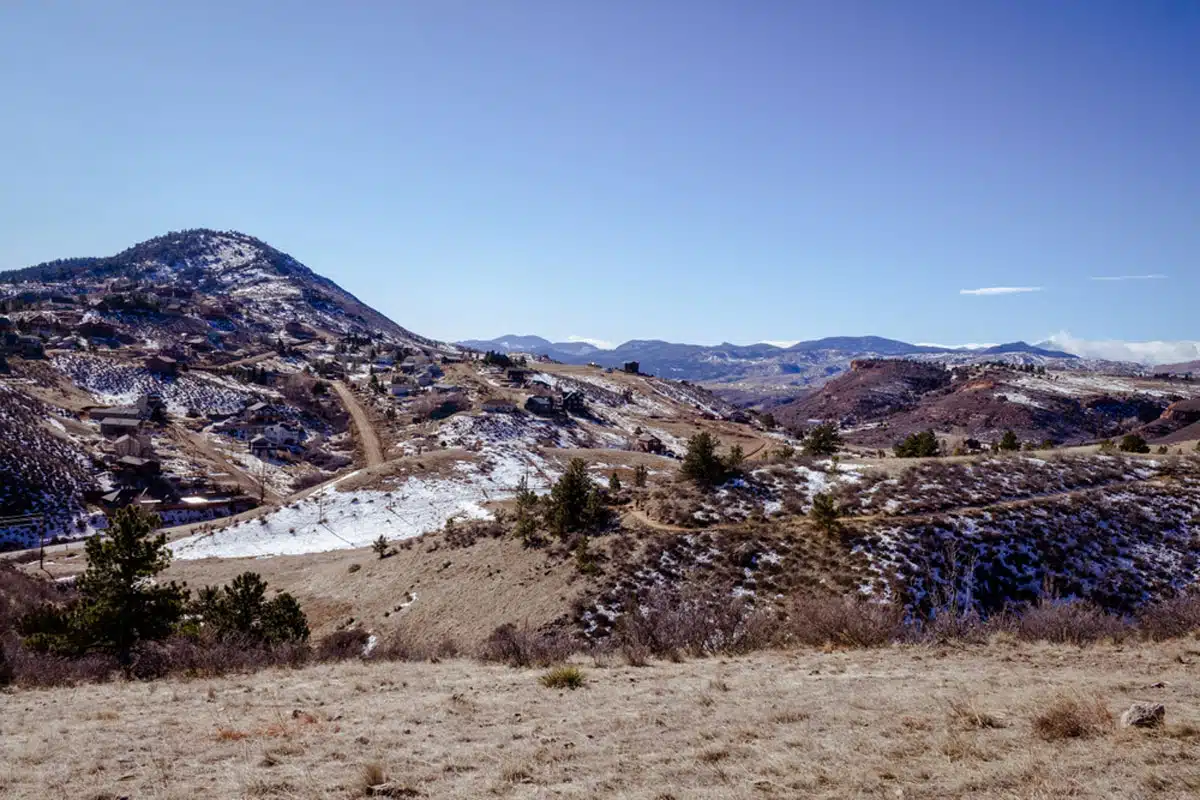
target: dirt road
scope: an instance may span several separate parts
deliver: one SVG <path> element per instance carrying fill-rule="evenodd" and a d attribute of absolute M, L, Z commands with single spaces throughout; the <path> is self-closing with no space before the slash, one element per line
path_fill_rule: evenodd
<path fill-rule="evenodd" d="M 377 434 L 369 419 L 366 411 L 350 389 L 342 381 L 336 381 L 333 385 L 344 406 L 351 416 L 358 439 L 363 448 L 367 467 L 378 466 L 384 462 L 381 444 Z"/>

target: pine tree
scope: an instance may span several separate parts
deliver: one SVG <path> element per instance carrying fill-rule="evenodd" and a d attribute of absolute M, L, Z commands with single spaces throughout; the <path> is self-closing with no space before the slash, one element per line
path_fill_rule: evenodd
<path fill-rule="evenodd" d="M 839 520 L 841 513 L 832 496 L 825 493 L 818 493 L 813 498 L 813 504 L 809 516 L 815 526 L 828 535 L 837 532 L 840 528 Z"/>
<path fill-rule="evenodd" d="M 809 431 L 804 440 L 803 450 L 806 455 L 813 456 L 832 456 L 842 447 L 842 440 L 835 424 L 827 423 L 815 427 Z"/>
<path fill-rule="evenodd" d="M 22 623 L 27 645 L 74 656 L 97 651 L 112 653 L 127 670 L 131 664 L 134 650 L 140 641 L 162 639 L 172 633 L 183 613 L 187 594 L 186 589 L 174 583 L 157 584 L 152 579 L 169 565 L 171 556 L 164 533 L 153 534 L 159 523 L 156 516 L 133 505 L 115 512 L 106 539 L 97 534 L 86 541 L 87 569 L 77 582 L 80 599 L 67 609 L 43 608 Z"/>
<path fill-rule="evenodd" d="M 599 508 L 598 493 L 588 474 L 586 462 L 578 458 L 572 458 L 565 473 L 552 487 L 549 499 L 549 521 L 555 533 L 562 537 L 569 533 L 583 531 L 596 522 L 596 513 Z"/>
<path fill-rule="evenodd" d="M 1011 430 L 1006 430 L 999 443 L 999 450 L 1008 452 L 1017 451 L 1020 449 L 1020 442 L 1015 433 Z"/>
<path fill-rule="evenodd" d="M 703 487 L 711 487 L 721 482 L 725 474 L 725 466 L 717 455 L 717 439 L 709 432 L 703 431 L 694 435 L 688 440 L 687 449 L 681 468 L 682 475 Z"/>
<path fill-rule="evenodd" d="M 623 487 L 616 471 L 614 470 L 610 475 L 608 487 L 610 492 L 614 494 L 619 493 Z"/>
<path fill-rule="evenodd" d="M 645 488 L 648 478 L 648 468 L 643 464 L 637 464 L 634 470 L 634 486 L 637 488 Z"/>
<path fill-rule="evenodd" d="M 205 628 L 221 638 L 237 638 L 245 641 L 270 644 L 305 641 L 310 636 L 306 618 L 296 599 L 284 591 L 271 600 L 266 600 L 267 583 L 256 573 L 246 572 L 236 577 L 225 587 L 205 587 L 190 610 L 200 618 Z"/>
<path fill-rule="evenodd" d="M 741 445 L 734 444 L 723 461 L 726 472 L 730 474 L 740 474 L 745 458 L 744 451 Z"/>

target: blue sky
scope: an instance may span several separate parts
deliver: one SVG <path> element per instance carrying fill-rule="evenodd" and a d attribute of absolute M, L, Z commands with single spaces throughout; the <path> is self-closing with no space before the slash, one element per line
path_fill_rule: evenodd
<path fill-rule="evenodd" d="M 485 337 L 514 332 L 604 339 L 655 338 L 694 342 L 790 340 L 837 334 L 875 334 L 922 342 L 995 342 L 1068 331 L 1074 340 L 1193 340 L 1200 271 L 1200 2 L 710 2 L 706 0 L 285 3 L 139 3 L 109 1 L 7 4 L 0 10 L 3 182 L 0 194 L 0 269 L 72 255 L 105 255 L 167 230 L 202 226 L 246 231 L 282 248 L 417 332 L 441 338 Z M 995 286 L 1039 291 L 962 294 Z"/>

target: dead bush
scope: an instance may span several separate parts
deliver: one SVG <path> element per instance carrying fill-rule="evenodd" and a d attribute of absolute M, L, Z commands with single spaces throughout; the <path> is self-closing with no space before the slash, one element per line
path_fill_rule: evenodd
<path fill-rule="evenodd" d="M 648 654 L 670 658 L 686 653 L 697 656 L 719 653 L 744 653 L 770 646 L 775 640 L 776 620 L 768 614 L 756 609 L 743 599 L 696 591 L 679 593 L 663 590 L 653 590 L 641 599 L 630 597 L 622 605 L 627 611 L 620 616 L 615 632 L 615 644 L 632 664 L 644 663 Z"/>
<path fill-rule="evenodd" d="M 1066 694 L 1061 694 L 1048 701 L 1045 705 L 1033 718 L 1033 728 L 1036 735 L 1047 741 L 1053 741 L 1074 738 L 1092 738 L 1106 734 L 1113 729 L 1113 716 L 1100 698 Z"/>
<path fill-rule="evenodd" d="M 1064 602 L 1044 601 L 1013 614 L 1003 614 L 993 619 L 993 625 L 1000 630 L 1008 630 L 1021 640 L 1084 645 L 1104 641 L 1123 641 L 1134 632 L 1128 620 L 1109 613 L 1094 604 L 1084 601 L 1072 601 Z"/>
<path fill-rule="evenodd" d="M 526 627 L 520 628 L 511 623 L 505 623 L 495 629 L 482 646 L 478 657 L 485 661 L 505 663 L 514 667 L 547 667 L 564 660 L 579 649 L 577 642 L 564 633 L 535 631 Z"/>
<path fill-rule="evenodd" d="M 885 646 L 905 637 L 907 631 L 904 620 L 903 609 L 893 605 L 832 596 L 807 596 L 796 599 L 789 609 L 783 633 L 789 643 L 812 646 L 871 647 Z"/>
<path fill-rule="evenodd" d="M 357 629 L 337 631 L 324 637 L 316 647 L 315 655 L 318 661 L 339 661 L 362 657 L 365 653 L 371 635 L 365 630 Z"/>
<path fill-rule="evenodd" d="M 1188 636 L 1200 631 L 1200 594 L 1193 593 L 1172 598 L 1146 607 L 1137 616 L 1137 625 L 1144 637 L 1155 641 Z"/>

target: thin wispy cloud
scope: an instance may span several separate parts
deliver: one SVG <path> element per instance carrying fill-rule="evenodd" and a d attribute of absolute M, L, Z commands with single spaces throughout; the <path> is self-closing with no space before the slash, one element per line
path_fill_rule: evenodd
<path fill-rule="evenodd" d="M 985 287 L 973 289 L 960 289 L 960 295 L 986 296 L 1016 294 L 1038 292 L 1042 291 L 1042 287 Z"/>
<path fill-rule="evenodd" d="M 1143 275 L 1100 276 L 1095 276 L 1091 277 L 1091 281 L 1115 282 L 1128 281 L 1163 280 L 1169 277 L 1163 274 L 1145 274 Z"/>

